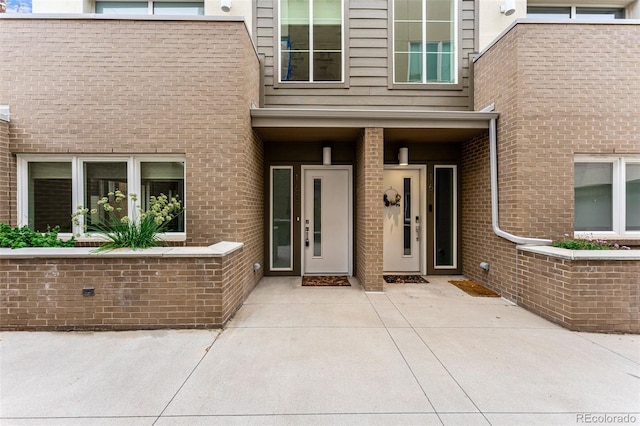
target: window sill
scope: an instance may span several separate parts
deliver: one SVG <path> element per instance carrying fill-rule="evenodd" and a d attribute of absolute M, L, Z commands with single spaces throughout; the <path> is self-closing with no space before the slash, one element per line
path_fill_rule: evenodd
<path fill-rule="evenodd" d="M 390 83 L 388 87 L 391 90 L 427 90 L 452 91 L 454 90 L 459 91 L 463 89 L 463 83 Z"/>
<path fill-rule="evenodd" d="M 587 239 L 602 239 L 611 242 L 620 244 L 624 244 L 626 242 L 630 242 L 635 245 L 640 245 L 640 232 L 635 231 L 620 235 L 614 232 L 597 232 L 579 231 L 575 231 L 574 234 L 574 238 Z"/>
<path fill-rule="evenodd" d="M 621 261 L 640 260 L 640 250 L 573 250 L 548 246 L 528 246 L 517 246 L 517 250 L 563 259 L 579 261 L 586 260 L 602 260 Z"/>
<path fill-rule="evenodd" d="M 182 257 L 224 257 L 244 247 L 244 243 L 223 241 L 209 246 L 195 247 L 158 247 L 135 250 L 128 248 L 122 248 L 98 252 L 96 252 L 94 247 L 64 248 L 22 248 L 18 249 L 0 248 L 0 259 L 60 258 L 118 258 L 151 257 L 169 258 Z"/>
<path fill-rule="evenodd" d="M 350 88 L 346 82 L 278 82 L 272 86 L 276 89 L 341 89 L 345 89 Z"/>

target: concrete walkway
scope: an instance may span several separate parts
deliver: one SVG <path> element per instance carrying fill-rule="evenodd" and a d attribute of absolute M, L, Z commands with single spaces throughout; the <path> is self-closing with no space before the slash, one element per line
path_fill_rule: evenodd
<path fill-rule="evenodd" d="M 264 278 L 225 330 L 79 333 L 34 333 L 8 332 L 0 333 L 0 424 L 5 425 L 293 425 L 364 424 L 387 425 L 526 425 L 615 423 L 640 424 L 640 337 L 636 335 L 602 335 L 569 332 L 499 298 L 473 298 L 447 283 L 447 278 L 429 278 L 430 284 L 389 285 L 384 293 L 365 293 L 354 279 L 352 287 L 300 287 L 300 278 Z"/>

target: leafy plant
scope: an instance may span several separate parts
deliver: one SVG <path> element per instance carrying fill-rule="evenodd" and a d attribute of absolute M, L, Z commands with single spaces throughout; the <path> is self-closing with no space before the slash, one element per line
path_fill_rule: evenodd
<path fill-rule="evenodd" d="M 13 248 L 11 249 L 30 247 L 44 247 L 48 248 L 59 247 L 75 247 L 75 240 L 73 237 L 68 240 L 62 240 L 57 236 L 61 227 L 57 226 L 52 229 L 48 227 L 47 233 L 40 233 L 35 231 L 26 226 L 13 228 L 5 223 L 0 223 L 0 247 L 5 248 Z"/>
<path fill-rule="evenodd" d="M 573 250 L 630 250 L 629 247 L 610 242 L 603 239 L 596 239 L 585 237 L 570 239 L 568 238 L 568 234 L 565 234 L 565 238 L 562 240 L 552 242 L 553 247 L 563 248 Z"/>
<path fill-rule="evenodd" d="M 135 249 L 140 249 L 158 246 L 159 240 L 159 234 L 163 232 L 169 223 L 176 217 L 184 211 L 180 200 L 176 197 L 169 198 L 165 195 L 151 196 L 148 210 L 144 211 L 137 205 L 137 214 L 132 218 L 128 216 L 122 216 L 123 206 L 127 196 L 119 190 L 109 193 L 98 202 L 98 208 L 103 210 L 106 217 L 102 221 L 99 217 L 98 209 L 89 209 L 79 206 L 77 210 L 72 216 L 72 220 L 76 225 L 80 225 L 80 220 L 90 213 L 92 220 L 88 230 L 102 235 L 108 240 L 96 250 L 101 251 L 125 247 Z M 130 194 L 130 198 L 136 203 L 137 199 L 136 194 Z M 84 225 L 86 231 L 88 226 Z"/>

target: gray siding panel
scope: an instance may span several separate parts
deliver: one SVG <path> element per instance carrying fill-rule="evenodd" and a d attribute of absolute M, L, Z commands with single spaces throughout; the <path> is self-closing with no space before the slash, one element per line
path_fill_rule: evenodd
<path fill-rule="evenodd" d="M 460 49 L 460 62 L 464 65 L 459 77 L 460 84 L 449 90 L 442 87 L 424 89 L 389 88 L 389 50 L 391 33 L 389 29 L 389 14 L 390 0 L 345 0 L 347 9 L 345 22 L 349 28 L 344 33 L 349 37 L 346 41 L 346 80 L 344 85 L 333 85 L 314 88 L 312 84 L 294 86 L 276 82 L 277 60 L 275 47 L 277 43 L 277 0 L 256 0 L 257 5 L 256 18 L 257 22 L 256 41 L 258 52 L 265 55 L 265 107 L 342 108 L 452 110 L 470 110 L 469 65 L 469 56 L 474 53 L 475 21 L 474 0 L 461 0 Z"/>

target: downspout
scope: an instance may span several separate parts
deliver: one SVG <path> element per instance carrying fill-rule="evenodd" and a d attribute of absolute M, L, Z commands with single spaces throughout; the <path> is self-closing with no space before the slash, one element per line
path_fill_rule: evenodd
<path fill-rule="evenodd" d="M 543 245 L 547 246 L 552 244 L 552 240 L 516 236 L 505 231 L 500 228 L 499 223 L 498 173 L 497 148 L 497 131 L 496 118 L 491 118 L 489 124 L 490 156 L 491 190 L 492 224 L 493 230 L 496 235 L 509 241 L 519 245 Z M 493 109 L 492 106 L 488 108 Z"/>

